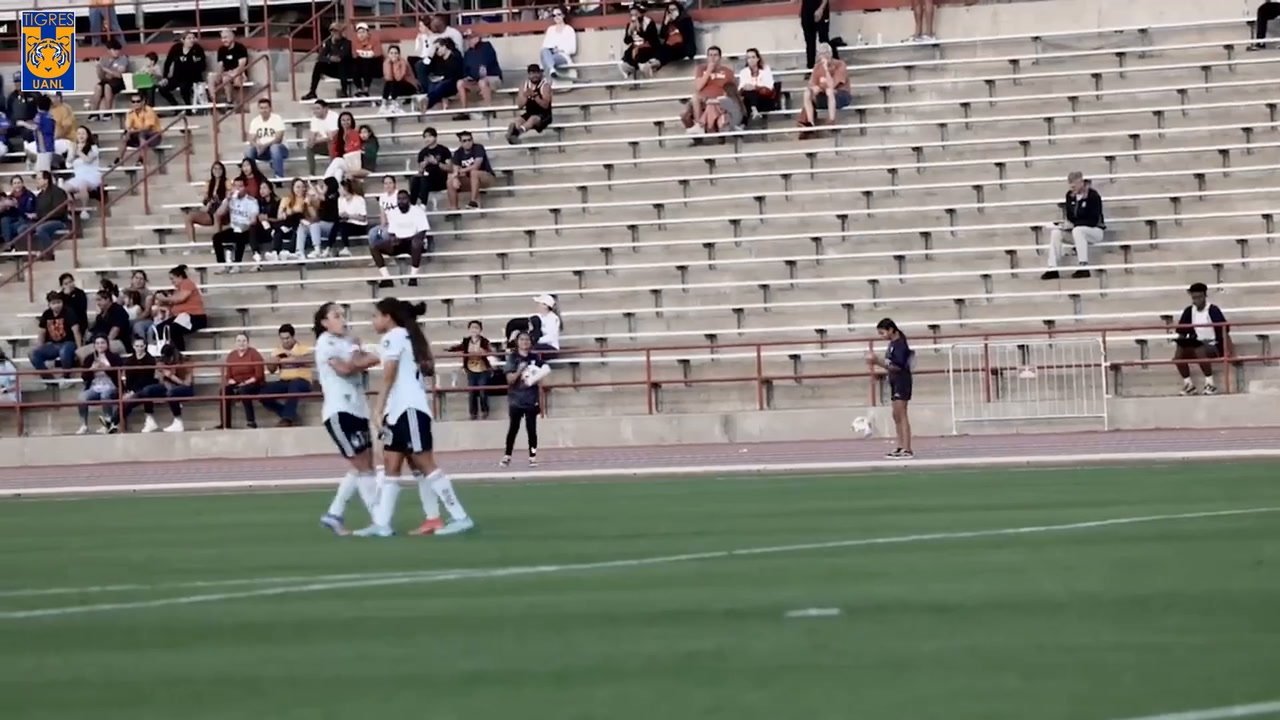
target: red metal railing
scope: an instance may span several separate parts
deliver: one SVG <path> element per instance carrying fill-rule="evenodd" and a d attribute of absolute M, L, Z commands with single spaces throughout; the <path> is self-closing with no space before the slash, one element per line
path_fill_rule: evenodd
<path fill-rule="evenodd" d="M 767 388 L 771 383 L 828 380 L 866 380 L 868 405 L 879 405 L 878 389 L 883 375 L 868 367 L 865 362 L 851 361 L 849 371 L 813 373 L 766 373 L 764 359 L 774 349 L 816 348 L 820 352 L 837 348 L 865 346 L 867 353 L 876 353 L 882 339 L 866 337 L 834 340 L 823 339 L 643 347 L 602 348 L 560 351 L 556 362 L 592 361 L 613 356 L 643 356 L 643 374 L 635 379 L 586 382 L 563 381 L 557 377 L 539 388 L 544 398 L 558 390 L 604 388 L 615 389 L 638 388 L 645 390 L 647 414 L 657 413 L 656 391 L 661 387 L 753 383 L 758 410 L 767 410 Z M 1104 348 L 1117 333 L 1157 331 L 1171 335 L 1176 327 L 1172 324 L 1073 328 L 1058 330 L 941 334 L 928 335 L 929 341 L 1003 342 L 1084 335 L 1098 336 Z M 683 353 L 710 353 L 709 357 L 739 349 L 747 357 L 754 355 L 754 372 L 748 375 L 692 378 L 655 373 L 655 363 L 675 360 Z M 1107 362 L 1109 367 L 1161 366 L 1210 362 L 1222 366 L 1222 392 L 1231 393 L 1234 366 L 1257 363 L 1275 364 L 1280 357 L 1268 353 L 1247 356 L 1237 355 L 1231 342 L 1224 357 L 1208 360 L 1145 359 Z M 317 399 L 320 393 L 237 395 L 228 394 L 221 383 L 218 392 L 173 400 L 182 403 L 230 403 L 268 399 Z M 79 399 L 23 401 L 11 405 L 21 432 L 24 411 L 72 407 L 83 404 L 94 406 L 117 405 L 123 417 L 125 403 L 131 399 L 119 398 L 80 404 Z M 433 388 L 433 402 L 439 414 L 445 395 L 470 393 L 479 387 L 440 387 Z M 994 367 L 989 360 L 982 367 L 968 372 L 982 372 L 989 381 L 1005 370 L 1052 369 L 1044 366 Z M 191 362 L 179 366 L 193 370 L 193 387 L 195 371 L 212 369 L 225 378 L 226 362 Z M 1266 326 L 1280 328 L 1280 321 L 1230 322 L 1230 328 L 1237 331 Z M 60 370 L 20 371 L 20 377 L 68 374 Z M 941 368 L 916 370 L 915 375 L 945 375 L 950 371 Z M 440 353 L 440 357 L 466 358 L 465 354 Z M 153 403 L 169 402 L 168 398 L 148 398 Z M 78 368 L 69 373 L 78 377 L 84 370 Z M 124 367 L 119 371 L 122 385 Z"/>

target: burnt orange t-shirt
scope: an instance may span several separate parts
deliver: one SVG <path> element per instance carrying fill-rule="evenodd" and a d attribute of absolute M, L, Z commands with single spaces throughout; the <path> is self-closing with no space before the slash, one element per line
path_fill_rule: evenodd
<path fill-rule="evenodd" d="M 667 46 L 680 47 L 683 43 L 683 35 L 678 25 L 674 23 L 670 25 L 666 41 Z"/>
<path fill-rule="evenodd" d="M 205 315 L 205 308 L 202 296 L 198 287 L 190 278 L 177 280 L 174 286 L 175 294 L 179 294 L 185 291 L 190 293 L 186 300 L 171 307 L 174 316 L 184 313 L 194 316 L 199 315 Z"/>
<path fill-rule="evenodd" d="M 848 84 L 848 78 L 847 67 L 843 61 L 833 59 L 828 61 L 827 68 L 830 70 L 824 70 L 822 63 L 815 64 L 809 81 L 812 86 L 820 87 L 822 78 L 828 76 L 828 71 L 836 89 L 847 88 Z"/>
<path fill-rule="evenodd" d="M 353 56 L 359 58 L 372 58 L 376 56 L 375 45 L 372 35 L 362 41 L 358 36 L 353 40 Z"/>
<path fill-rule="evenodd" d="M 705 98 L 713 98 L 725 96 L 725 87 L 734 80 L 734 73 L 728 66 L 718 65 L 714 70 L 708 71 L 706 65 L 701 65 L 698 70 L 698 77 L 709 75 L 708 79 L 699 94 Z"/>

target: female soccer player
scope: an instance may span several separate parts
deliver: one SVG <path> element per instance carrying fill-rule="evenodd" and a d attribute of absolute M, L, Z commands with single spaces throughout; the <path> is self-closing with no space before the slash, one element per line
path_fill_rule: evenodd
<path fill-rule="evenodd" d="M 908 414 L 908 405 L 912 395 L 912 368 L 914 353 L 909 346 L 906 337 L 892 319 L 884 318 L 876 326 L 879 335 L 889 341 L 884 357 L 879 357 L 872 353 L 867 354 L 868 365 L 881 367 L 888 373 L 891 392 L 892 412 L 898 443 L 898 448 L 887 454 L 886 457 L 908 459 L 914 457 L 911 445 L 911 429 Z"/>
<path fill-rule="evenodd" d="M 329 509 L 321 518 L 320 523 L 338 535 L 350 535 L 344 524 L 343 517 L 347 502 L 357 490 L 371 515 L 374 509 L 377 489 L 372 452 L 372 442 L 367 401 L 360 379 L 361 373 L 379 362 L 377 356 L 363 351 L 358 342 L 347 334 L 347 322 L 342 308 L 334 303 L 324 303 L 315 313 L 313 329 L 316 334 L 315 358 L 319 382 L 323 397 L 323 424 L 341 454 L 350 463 L 351 468 L 341 482 Z"/>
<path fill-rule="evenodd" d="M 381 418 L 385 476 L 379 479 L 378 499 L 371 526 L 354 534 L 365 537 L 390 537 L 393 533 L 390 525 L 399 491 L 397 480 L 405 461 L 424 476 L 419 482 L 419 494 L 433 493 L 444 506 L 451 519 L 443 528 L 426 530 L 427 522 L 417 530 L 419 534 L 453 535 L 471 530 L 475 526 L 458 499 L 448 476 L 436 465 L 433 455 L 431 404 L 424 387 L 424 379 L 434 376 L 434 363 L 429 344 L 415 318 L 425 313 L 425 304 L 412 305 L 394 298 L 384 298 L 375 305 L 372 321 L 375 331 L 381 333 L 381 360 L 383 367 L 383 383 L 376 402 L 374 417 Z"/>

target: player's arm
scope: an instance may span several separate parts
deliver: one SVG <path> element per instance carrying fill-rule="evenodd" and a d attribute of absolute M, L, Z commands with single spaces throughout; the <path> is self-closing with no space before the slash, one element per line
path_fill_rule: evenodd
<path fill-rule="evenodd" d="M 328 363 L 335 371 L 344 376 L 349 376 L 361 373 L 378 365 L 382 360 L 375 354 L 366 352 L 360 349 L 356 349 L 349 358 L 329 358 Z"/>

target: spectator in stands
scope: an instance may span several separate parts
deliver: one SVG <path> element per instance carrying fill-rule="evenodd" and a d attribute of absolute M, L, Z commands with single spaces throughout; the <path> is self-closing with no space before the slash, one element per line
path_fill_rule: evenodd
<path fill-rule="evenodd" d="M 836 112 L 848 106 L 853 100 L 849 89 L 847 68 L 844 62 L 833 57 L 830 44 L 822 43 L 817 47 L 817 58 L 804 94 L 803 109 L 798 124 L 802 127 L 813 127 L 818 124 L 816 110 L 826 110 L 826 121 L 830 124 L 836 123 Z"/>
<path fill-rule="evenodd" d="M 650 76 L 657 72 L 661 67 L 676 62 L 693 59 L 696 54 L 696 39 L 693 21 L 680 2 L 673 0 L 667 3 L 664 17 L 658 33 L 659 43 L 656 49 L 656 56 L 647 63 L 647 68 L 641 68 Z"/>
<path fill-rule="evenodd" d="M 380 147 L 380 142 L 370 125 L 365 124 L 360 126 L 358 131 L 361 143 L 361 158 L 359 167 L 348 167 L 347 176 L 357 180 L 357 191 L 363 195 L 363 186 L 361 180 L 377 170 L 377 164 Z"/>
<path fill-rule="evenodd" d="M 659 43 L 657 25 L 646 13 L 646 6 L 642 3 L 633 3 L 629 9 L 629 20 L 624 32 L 623 43 L 624 49 L 619 65 L 619 69 L 624 79 L 631 79 L 638 73 L 641 66 L 646 66 L 656 55 L 656 49 Z"/>
<path fill-rule="evenodd" d="M 143 315 L 143 295 L 134 289 L 125 289 L 121 293 L 119 302 L 125 310 L 130 323 L 131 330 L 136 322 L 140 320 Z"/>
<path fill-rule="evenodd" d="M 7 97 L 5 113 L 10 122 L 10 126 L 5 132 L 6 140 L 11 144 L 17 141 L 17 145 L 20 149 L 23 140 L 35 141 L 27 124 L 33 121 L 37 112 L 36 102 L 39 97 L 39 93 L 26 93 L 21 91 L 22 72 L 18 72 L 13 75 L 14 89 Z M 90 104 L 86 100 L 86 108 Z"/>
<path fill-rule="evenodd" d="M 219 99 L 219 92 L 224 92 L 228 104 L 235 106 L 234 91 L 242 88 L 246 79 L 249 57 L 248 49 L 235 38 L 234 31 L 225 27 L 220 34 L 220 44 L 215 56 L 217 67 L 210 75 L 208 82 L 211 94 L 211 100 L 216 103 Z"/>
<path fill-rule="evenodd" d="M 908 42 L 931 42 L 937 40 L 934 31 L 934 0 L 912 0 L 912 7 L 915 31 L 912 37 L 908 38 Z"/>
<path fill-rule="evenodd" d="M 1051 227 L 1048 263 L 1049 270 L 1041 276 L 1042 280 L 1059 279 L 1058 265 L 1064 253 L 1064 233 L 1070 233 L 1071 241 L 1074 246 L 1078 262 L 1078 268 L 1071 276 L 1075 279 L 1089 278 L 1091 274 L 1088 267 L 1090 245 L 1100 243 L 1104 237 L 1105 224 L 1102 200 L 1099 193 L 1085 180 L 1081 171 L 1075 170 L 1068 174 L 1069 189 L 1064 202 L 1065 219 Z"/>
<path fill-rule="evenodd" d="M 242 159 L 239 168 L 240 172 L 235 179 L 242 183 L 246 194 L 250 197 L 255 199 L 259 196 L 261 185 L 270 184 L 270 180 L 266 176 L 258 167 L 254 160 Z"/>
<path fill-rule="evenodd" d="M 11 404 L 21 402 L 21 393 L 20 380 L 17 367 L 7 356 L 4 350 L 0 347 L 0 403 Z"/>
<path fill-rule="evenodd" d="M 53 169 L 53 159 L 55 152 L 60 151 L 64 158 L 69 149 L 64 142 L 59 149 L 55 136 L 56 130 L 56 124 L 50 112 L 52 106 L 50 98 L 46 95 L 40 95 L 36 102 L 37 112 L 30 126 L 33 138 L 32 142 L 23 144 L 29 155 L 34 161 L 32 168 L 36 171 Z"/>
<path fill-rule="evenodd" d="M 231 429 L 231 422 L 233 398 L 240 397 L 246 421 L 246 428 L 257 429 L 256 416 L 252 398 L 258 395 L 265 383 L 264 359 L 258 350 L 251 347 L 247 334 L 240 332 L 235 337 L 233 350 L 229 352 L 224 362 L 223 379 L 223 399 L 221 405 L 221 421 L 216 429 Z"/>
<path fill-rule="evenodd" d="M 562 77 L 560 68 L 571 64 L 577 49 L 576 32 L 567 22 L 565 7 L 556 7 L 551 12 L 552 24 L 545 29 L 540 55 L 540 61 L 543 72 L 554 81 L 563 77 L 573 79 L 574 73 L 571 69 Z"/>
<path fill-rule="evenodd" d="M 355 191 L 353 180 L 347 177 L 339 186 L 339 197 L 337 203 L 337 220 L 331 232 L 332 244 L 337 257 L 347 257 L 351 255 L 350 247 L 352 238 L 368 234 L 368 206 L 364 196 Z M 387 175 L 384 180 L 390 179 L 394 188 L 394 179 Z"/>
<path fill-rule="evenodd" d="M 713 45 L 707 49 L 706 62 L 695 70 L 694 92 L 690 100 L 690 108 L 695 123 L 686 130 L 691 134 L 706 132 L 717 133 L 732 129 L 736 124 L 735 117 L 740 119 L 741 113 L 735 111 L 736 101 L 732 98 L 726 98 L 729 87 L 735 83 L 735 75 L 731 68 L 721 62 L 722 55 L 719 47 Z"/>
<path fill-rule="evenodd" d="M 123 45 L 125 41 L 124 36 L 115 7 L 115 0 L 90 0 L 88 16 L 90 31 L 90 42 L 93 47 L 101 46 L 105 40 L 109 44 L 114 41 L 119 45 Z"/>
<path fill-rule="evenodd" d="M 286 323 L 279 328 L 280 345 L 272 354 L 272 360 L 267 361 L 266 369 L 267 373 L 278 373 L 277 379 L 264 384 L 260 394 L 268 396 L 295 396 L 278 398 L 266 397 L 261 400 L 263 406 L 281 418 L 278 427 L 290 427 L 298 424 L 298 396 L 311 392 L 312 372 L 311 367 L 314 363 L 313 351 L 311 347 L 297 341 L 294 326 Z"/>
<path fill-rule="evenodd" d="M 516 337 L 515 346 L 511 351 L 503 368 L 508 385 L 507 396 L 509 408 L 509 424 L 500 466 L 505 468 L 509 465 L 522 419 L 525 426 L 529 448 L 529 467 L 537 467 L 537 418 L 540 413 L 540 399 L 536 381 L 526 375 L 526 369 L 544 365 L 545 360 L 534 351 L 529 334 L 521 332 Z M 539 380 L 546 375 L 536 376 Z"/>
<path fill-rule="evenodd" d="M 141 95 L 135 93 L 130 98 L 130 111 L 126 114 L 124 131 L 113 165 L 119 165 L 126 157 L 127 148 L 136 148 L 140 160 L 145 163 L 145 152 L 158 144 L 161 137 L 161 123 L 154 109 L 146 105 Z"/>
<path fill-rule="evenodd" d="M 3 240 L 6 248 L 14 242 L 18 235 L 25 231 L 38 217 L 36 213 L 36 204 L 37 196 L 26 188 L 23 178 L 19 175 L 14 175 L 10 181 L 10 193 L 0 204 L 3 209 L 0 213 L 0 236 Z"/>
<path fill-rule="evenodd" d="M 141 405 L 146 416 L 151 417 L 154 412 L 153 404 L 138 399 L 145 388 L 156 382 L 156 360 L 148 351 L 145 339 L 140 336 L 135 336 L 132 345 L 132 352 L 123 358 L 123 385 L 124 415 L 123 422 L 127 422 L 127 418 L 134 408 Z M 150 424 L 156 429 L 153 418 Z"/>
<path fill-rule="evenodd" d="M 132 329 L 128 313 L 107 290 L 99 290 L 95 297 L 97 314 L 93 322 L 88 325 L 87 338 L 91 339 L 90 344 L 82 345 L 77 351 L 77 359 L 81 361 L 93 354 L 95 349 L 92 339 L 105 339 L 111 352 L 120 356 L 126 353 L 132 342 Z"/>
<path fill-rule="evenodd" d="M 478 320 L 473 320 L 468 323 L 468 335 L 457 344 L 449 348 L 447 352 L 464 353 L 463 365 L 469 389 L 468 396 L 469 413 L 472 420 L 489 418 L 489 392 L 487 388 L 490 383 L 492 367 L 488 357 L 493 351 L 491 343 L 483 334 L 483 323 Z"/>
<path fill-rule="evenodd" d="M 249 129 L 251 140 L 244 153 L 244 158 L 252 160 L 269 160 L 275 177 L 283 177 L 285 172 L 285 162 L 288 156 L 288 150 L 285 140 L 285 122 L 279 114 L 273 112 L 272 101 L 266 97 L 258 100 L 258 113 L 250 123 Z"/>
<path fill-rule="evenodd" d="M 459 196 L 464 187 L 469 192 L 468 208 L 476 209 L 480 207 L 479 199 L 481 190 L 490 187 L 494 180 L 494 172 L 486 151 L 483 145 L 474 142 L 472 134 L 467 130 L 457 134 L 461 145 L 454 152 L 452 160 L 453 169 L 448 181 L 448 195 L 450 208 L 455 210 L 459 209 Z"/>
<path fill-rule="evenodd" d="M 1213 360 L 1225 357 L 1229 351 L 1227 319 L 1218 306 L 1207 303 L 1207 285 L 1198 282 L 1191 285 L 1187 291 L 1192 303 L 1183 309 L 1177 324 L 1176 350 L 1174 356 L 1176 368 L 1183 381 L 1182 395 L 1193 395 L 1201 392 L 1205 395 L 1213 395 L 1217 393 L 1213 369 Z M 1197 360 L 1204 378 L 1203 391 L 1198 391 L 1191 377 L 1189 360 Z"/>
<path fill-rule="evenodd" d="M 778 109 L 778 96 L 774 84 L 774 76 L 756 48 L 747 49 L 745 66 L 738 72 L 738 86 L 748 119 L 753 115 L 758 116 Z"/>
<path fill-rule="evenodd" d="M 381 76 L 382 57 L 378 50 L 378 46 L 371 34 L 369 24 L 361 22 L 356 25 L 356 37 L 352 44 L 353 65 L 354 65 L 353 81 L 356 97 L 368 97 L 374 79 Z"/>
<path fill-rule="evenodd" d="M 465 46 L 463 37 L 458 30 L 449 26 L 447 16 L 440 14 L 436 14 L 426 19 L 418 19 L 418 33 L 415 40 L 415 51 L 419 60 L 419 65 L 424 65 L 429 63 L 436 53 L 436 47 L 441 39 L 447 39 L 451 40 L 455 49 L 459 49 Z M 422 75 L 419 74 L 419 83 L 425 92 L 426 84 L 421 81 Z"/>
<path fill-rule="evenodd" d="M 553 360 L 560 349 L 560 338 L 562 326 L 562 319 L 556 297 L 546 292 L 533 298 L 538 310 L 530 319 L 530 335 L 534 348 L 545 361 Z"/>
<path fill-rule="evenodd" d="M 181 40 L 173 44 L 167 54 L 163 65 L 162 74 L 158 82 L 159 92 L 172 106 L 180 105 L 189 107 L 194 104 L 194 87 L 206 79 L 207 61 L 204 49 L 197 41 L 196 33 L 192 31 L 185 31 L 182 36 Z M 174 94 L 175 89 L 179 95 Z"/>
<path fill-rule="evenodd" d="M 426 94 L 422 110 L 425 112 L 457 95 L 459 82 L 465 77 L 465 68 L 461 53 L 450 38 L 441 38 L 435 44 L 435 54 L 418 66 L 418 81 Z"/>
<path fill-rule="evenodd" d="M 129 290 L 138 293 L 140 310 L 132 325 L 132 337 L 145 339 L 151 326 L 152 307 L 155 295 L 149 287 L 147 273 L 140 269 L 134 269 L 131 275 Z"/>
<path fill-rule="evenodd" d="M 311 259 L 331 257 L 332 232 L 339 219 L 338 206 L 340 192 L 337 177 L 325 177 L 321 185 L 314 190 L 310 197 L 311 209 L 311 221 L 308 227 L 312 248 L 307 257 Z"/>
<path fill-rule="evenodd" d="M 77 286 L 74 274 L 65 271 L 58 278 L 60 292 L 69 311 L 74 314 L 82 330 L 86 330 L 88 326 L 88 297 L 84 290 Z"/>
<path fill-rule="evenodd" d="M 201 291 L 197 284 L 189 277 L 188 268 L 184 263 L 169 270 L 169 277 L 174 289 L 171 294 L 157 296 L 153 302 L 167 308 L 171 316 L 164 324 L 164 329 L 168 334 L 171 344 L 181 351 L 186 351 L 186 336 L 208 327 L 208 321 Z"/>
<path fill-rule="evenodd" d="M 458 81 L 457 94 L 459 109 L 466 110 L 469 92 L 478 92 L 485 107 L 491 106 L 493 93 L 502 87 L 503 75 L 496 52 L 492 44 L 485 40 L 471 28 L 463 32 L 466 48 L 463 58 L 464 76 Z M 461 120 L 470 119 L 466 112 L 454 117 Z"/>
<path fill-rule="evenodd" d="M 281 199 L 276 222 L 273 227 L 273 241 L 272 250 L 267 255 L 267 260 L 300 260 L 305 257 L 307 250 L 307 240 L 310 236 L 307 227 L 309 223 L 310 204 L 308 198 L 310 190 L 305 180 L 296 177 L 291 183 L 289 192 Z"/>
<path fill-rule="evenodd" d="M 380 288 L 394 287 L 390 272 L 386 266 L 385 255 L 393 256 L 408 253 L 410 257 L 410 278 L 406 284 L 416 287 L 422 257 L 430 230 L 430 226 L 423 205 L 412 204 L 408 191 L 400 190 L 397 194 L 397 205 L 385 213 L 383 230 L 375 238 L 371 235 L 370 252 L 382 279 L 379 283 Z"/>
<path fill-rule="evenodd" d="M 52 96 L 52 104 L 49 112 L 55 124 L 55 152 L 58 152 L 57 146 L 60 140 L 70 146 L 74 144 L 76 127 L 75 113 L 69 104 L 65 102 L 63 94 L 60 90 Z"/>
<path fill-rule="evenodd" d="M 133 72 L 133 88 L 141 95 L 148 106 L 157 107 L 157 79 L 160 74 L 159 67 L 159 56 L 153 52 L 147 52 L 144 57 L 142 68 Z"/>
<path fill-rule="evenodd" d="M 101 112 L 111 110 L 116 96 L 125 91 L 124 75 L 129 71 L 129 59 L 121 53 L 121 44 L 113 40 L 108 40 L 106 46 L 108 51 L 99 60 L 96 71 L 97 83 L 91 102 L 90 111 Z"/>
<path fill-rule="evenodd" d="M 76 143 L 73 148 L 70 166 L 72 177 L 64 181 L 62 187 L 76 202 L 87 203 L 90 195 L 102 187 L 102 170 L 99 164 L 99 150 L 96 136 L 87 126 L 80 126 L 76 132 Z M 82 219 L 88 219 L 88 213 L 86 209 L 81 215 Z"/>
<path fill-rule="evenodd" d="M 194 397 L 194 373 L 188 361 L 178 348 L 171 344 L 163 348 L 156 366 L 155 381 L 136 395 L 138 399 L 145 400 L 168 399 L 173 421 L 162 431 L 172 433 L 183 432 L 185 428 L 182 416 L 183 409 L 180 399 Z M 146 412 L 151 403 L 143 403 L 147 417 L 141 432 L 153 432 L 159 429 L 152 412 Z"/>
<path fill-rule="evenodd" d="M 79 396 L 78 410 L 81 422 L 76 434 L 81 435 L 87 434 L 90 403 L 116 400 L 119 396 L 119 369 L 124 365 L 121 356 L 110 349 L 107 340 L 101 336 L 96 336 L 88 347 L 90 352 L 80 361 L 83 369 L 83 389 Z M 108 403 L 100 406 L 101 434 L 115 433 L 118 428 L 118 407 L 116 403 Z"/>
<path fill-rule="evenodd" d="M 453 154 L 448 148 L 438 142 L 437 131 L 432 127 L 428 127 L 423 130 L 424 146 L 417 154 L 418 174 L 410 179 L 409 191 L 414 203 L 422 203 L 430 213 L 439 211 L 441 196 L 447 191 L 449 179 L 454 171 L 452 162 Z"/>
<path fill-rule="evenodd" d="M 64 372 L 64 376 L 70 378 L 70 371 L 75 365 L 76 350 L 82 343 L 83 326 L 75 313 L 66 306 L 62 294 L 56 291 L 51 291 L 46 294 L 47 308 L 39 318 L 37 339 L 29 354 L 30 363 L 35 370 L 45 372 L 49 362 L 55 360 Z M 52 381 L 47 373 L 44 377 L 47 383 Z"/>
<path fill-rule="evenodd" d="M 355 123 L 353 114 L 347 111 L 343 111 L 339 114 L 337 131 L 331 137 L 328 154 L 332 159 L 324 174 L 324 178 L 334 178 L 342 180 L 350 169 L 358 169 L 362 167 L 362 158 L 361 154 L 363 143 Z"/>
<path fill-rule="evenodd" d="M 516 99 L 517 110 L 520 114 L 518 120 L 510 123 L 506 137 L 508 144 L 519 144 L 522 133 L 531 132 L 541 132 L 549 127 L 552 121 L 552 85 L 543 77 L 541 66 L 535 63 L 527 67 L 527 78 L 518 91 Z"/>
<path fill-rule="evenodd" d="M 313 117 L 310 122 L 307 150 L 308 173 L 312 176 L 317 175 L 316 158 L 317 154 L 330 156 L 330 146 L 333 136 L 337 133 L 339 125 L 339 114 L 332 111 L 324 100 L 319 99 L 314 102 L 312 110 Z"/>
<path fill-rule="evenodd" d="M 220 266 L 216 269 L 217 273 L 234 273 L 239 271 L 238 267 L 243 261 L 246 248 L 251 244 L 251 231 L 258 221 L 260 210 L 257 196 L 249 193 L 242 177 L 238 177 L 232 181 L 232 187 L 218 214 L 226 220 L 225 227 L 214 234 L 212 239 L 216 260 Z M 234 265 L 228 261 L 226 250 L 229 245 L 234 248 Z"/>
<path fill-rule="evenodd" d="M 186 226 L 189 239 L 194 240 L 196 225 L 208 227 L 214 225 L 217 221 L 216 214 L 226 197 L 228 189 L 228 180 L 224 164 L 219 161 L 214 161 L 210 167 L 209 177 L 201 197 L 200 206 L 187 212 L 186 219 Z"/>
<path fill-rule="evenodd" d="M 826 44 L 830 42 L 829 32 L 830 28 L 830 0 L 801 0 L 799 9 L 801 29 L 804 38 L 806 55 L 806 69 L 812 69 L 815 64 L 817 49 L 819 44 Z"/>
<path fill-rule="evenodd" d="M 410 97 L 418 92 L 416 79 L 408 61 L 402 56 L 400 47 L 396 44 L 387 48 L 387 55 L 383 62 L 382 72 L 383 84 L 381 113 L 396 113 L 403 112 L 403 106 L 398 102 L 401 98 Z"/>
<path fill-rule="evenodd" d="M 69 230 L 69 200 L 65 192 L 55 184 L 51 172 L 41 171 L 36 174 L 37 184 L 37 193 L 35 213 L 39 220 L 34 230 L 35 245 L 26 249 L 35 252 L 41 252 L 42 256 L 49 259 L 53 258 L 52 248 L 58 236 Z"/>
<path fill-rule="evenodd" d="M 1267 29 L 1268 23 L 1280 17 L 1280 2 L 1275 2 L 1271 0 L 1266 0 L 1260 4 L 1257 10 L 1255 25 L 1255 40 L 1262 41 L 1267 38 Z M 1257 42 L 1249 45 L 1245 50 L 1254 51 L 1265 49 L 1268 45 L 1263 42 Z"/>
<path fill-rule="evenodd" d="M 277 194 L 273 183 L 268 182 L 260 186 L 258 195 L 259 213 L 257 221 L 250 230 L 250 245 L 253 250 L 252 258 L 255 264 L 254 271 L 261 270 L 260 265 L 264 251 L 270 260 L 278 260 L 278 251 L 273 252 L 274 233 L 279 214 L 280 200 Z"/>
<path fill-rule="evenodd" d="M 386 213 L 395 208 L 398 202 L 397 198 L 399 189 L 394 175 L 385 175 L 382 179 L 382 193 L 376 198 L 379 209 L 379 224 L 369 230 L 370 243 L 374 239 L 375 233 L 384 234 L 386 223 Z M 411 202 L 413 197 L 411 192 Z"/>
<path fill-rule="evenodd" d="M 317 98 L 316 92 L 322 77 L 330 77 L 340 81 L 340 97 L 349 97 L 351 78 L 355 71 L 351 41 L 344 36 L 345 26 L 342 22 L 336 21 L 330 24 L 330 34 L 316 50 L 317 58 L 312 71 L 309 91 L 300 100 L 304 102 L 312 101 Z"/>

